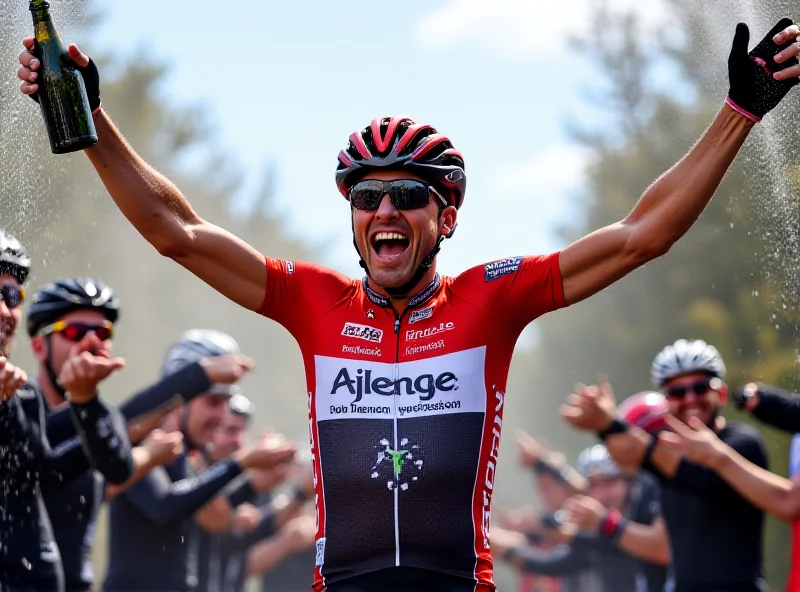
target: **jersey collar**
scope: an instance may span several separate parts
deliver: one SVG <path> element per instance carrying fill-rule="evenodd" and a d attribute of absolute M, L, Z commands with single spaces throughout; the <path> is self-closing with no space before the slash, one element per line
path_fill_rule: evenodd
<path fill-rule="evenodd" d="M 409 308 L 418 306 L 428 301 L 439 289 L 441 282 L 439 274 L 437 273 L 431 283 L 411 299 L 408 304 Z M 391 307 L 391 300 L 387 297 L 380 294 L 370 288 L 366 275 L 362 280 L 365 292 L 370 301 L 379 306 L 384 307 Z"/>

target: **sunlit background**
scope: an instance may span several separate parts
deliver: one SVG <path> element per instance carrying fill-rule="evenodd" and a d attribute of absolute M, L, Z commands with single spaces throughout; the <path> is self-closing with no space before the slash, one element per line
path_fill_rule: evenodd
<path fill-rule="evenodd" d="M 746 19 L 758 38 L 793 6 L 786 0 L 631 1 L 410 0 L 400 3 L 299 1 L 277 3 L 51 0 L 51 12 L 65 42 L 75 40 L 101 64 L 103 104 L 136 149 L 180 186 L 202 215 L 236 233 L 268 254 L 322 262 L 352 276 L 360 273 L 352 246 L 347 205 L 332 182 L 337 155 L 350 133 L 380 116 L 405 113 L 446 133 L 465 157 L 469 188 L 454 239 L 445 243 L 438 266 L 447 275 L 499 257 L 554 251 L 590 230 L 624 217 L 650 182 L 684 154 L 720 107 L 727 91 L 725 65 L 735 22 Z M 504 506 L 536 503 L 529 476 L 515 468 L 514 430 L 523 427 L 573 458 L 590 440 L 571 431 L 557 419 L 557 408 L 575 381 L 591 381 L 599 371 L 609 373 L 620 397 L 646 388 L 650 360 L 663 345 L 680 337 L 708 339 L 723 352 L 734 384 L 757 378 L 787 387 L 797 386 L 796 151 L 786 151 L 796 138 L 797 93 L 759 128 L 702 221 L 669 255 L 589 301 L 534 323 L 520 342 L 509 383 L 504 445 L 495 503 Z M 203 325 L 231 332 L 260 366 L 243 384 L 257 407 L 258 427 L 271 426 L 306 441 L 306 397 L 299 351 L 285 331 L 236 307 L 157 254 L 124 222 L 81 155 L 55 157 L 48 152 L 36 105 L 18 94 L 15 75 L 20 36 L 31 34 L 30 15 L 23 0 L 0 0 L 0 223 L 30 247 L 36 264 L 32 286 L 68 273 L 96 275 L 116 287 L 124 303 L 117 346 L 129 366 L 109 383 L 107 396 L 116 401 L 157 378 L 161 354 L 184 329 Z M 782 587 L 788 562 L 788 529 L 769 524 L 767 577 L 775 590 Z M 788 439 L 766 429 L 775 472 L 786 473 Z M 25 367 L 34 367 L 26 339 L 20 338 L 14 358 Z M 497 579 L 501 590 L 514 590 L 515 575 L 502 568 Z M 96 536 L 96 556 L 102 580 L 106 534 Z"/>

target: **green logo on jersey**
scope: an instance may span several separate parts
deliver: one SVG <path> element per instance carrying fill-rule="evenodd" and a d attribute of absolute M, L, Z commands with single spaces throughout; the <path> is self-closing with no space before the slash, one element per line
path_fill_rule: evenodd
<path fill-rule="evenodd" d="M 406 450 L 395 451 L 390 449 L 386 449 L 385 453 L 388 457 L 392 459 L 393 463 L 394 472 L 397 477 L 402 473 L 403 458 L 410 451 Z"/>
<path fill-rule="evenodd" d="M 408 438 L 403 437 L 397 442 L 399 450 L 393 448 L 388 438 L 383 438 L 375 448 L 377 455 L 377 460 L 371 471 L 371 478 L 386 483 L 387 488 L 391 490 L 398 489 L 406 491 L 411 483 L 418 481 L 422 473 L 424 462 L 422 451 L 419 446 L 410 442 Z"/>

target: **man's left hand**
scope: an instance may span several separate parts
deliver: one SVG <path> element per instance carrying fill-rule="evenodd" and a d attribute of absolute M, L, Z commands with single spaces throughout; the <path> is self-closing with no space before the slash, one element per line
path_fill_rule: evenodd
<path fill-rule="evenodd" d="M 800 53 L 800 28 L 787 18 L 780 21 L 756 46 L 752 51 L 748 51 L 750 32 L 747 24 L 739 23 L 737 27 L 728 61 L 729 80 L 730 84 L 728 102 L 730 106 L 753 121 L 759 121 L 766 114 L 778 105 L 792 87 L 800 82 L 800 63 L 797 57 Z"/>

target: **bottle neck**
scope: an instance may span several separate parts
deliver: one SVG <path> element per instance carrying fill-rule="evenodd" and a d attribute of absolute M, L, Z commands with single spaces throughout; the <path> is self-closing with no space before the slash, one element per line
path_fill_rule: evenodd
<path fill-rule="evenodd" d="M 49 7 L 50 7 L 49 3 L 44 0 L 31 0 L 29 4 L 29 9 L 33 16 L 34 23 L 42 22 L 50 19 Z"/>
<path fill-rule="evenodd" d="M 49 9 L 49 4 L 43 0 L 31 0 L 30 5 L 30 9 L 33 17 L 34 29 L 34 36 L 38 44 L 52 40 L 58 40 L 58 35 L 53 24 Z"/>

